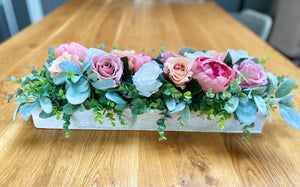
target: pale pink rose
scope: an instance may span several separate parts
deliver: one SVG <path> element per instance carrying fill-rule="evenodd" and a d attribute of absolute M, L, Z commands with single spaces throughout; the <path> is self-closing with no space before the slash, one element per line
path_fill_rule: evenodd
<path fill-rule="evenodd" d="M 117 50 L 113 50 L 110 52 L 120 58 L 125 57 L 129 58 L 128 59 L 128 61 L 129 61 L 135 57 L 136 55 L 134 50 L 123 50 L 125 51 Z"/>
<path fill-rule="evenodd" d="M 67 52 L 72 55 L 77 55 L 79 58 L 79 60 L 84 61 L 85 55 L 86 57 L 86 52 L 84 52 L 88 49 L 80 44 L 73 42 L 69 43 L 71 44 L 62 44 L 58 47 L 55 50 L 55 58 L 57 58 L 63 54 L 65 52 Z"/>
<path fill-rule="evenodd" d="M 178 55 L 171 51 L 167 52 L 161 53 L 161 57 L 163 57 L 159 60 L 164 63 L 165 63 L 169 57 L 180 57 L 180 55 Z"/>
<path fill-rule="evenodd" d="M 234 78 L 234 71 L 224 63 L 220 60 L 208 57 L 199 57 L 195 59 L 195 60 L 192 67 L 193 77 L 195 79 L 197 79 L 199 84 L 206 93 L 208 89 L 212 89 L 212 93 L 225 92 L 228 87 L 230 83 Z"/>
<path fill-rule="evenodd" d="M 79 62 L 79 57 L 76 55 L 72 55 L 67 52 L 64 52 L 64 53 L 53 61 L 52 62 L 51 66 L 48 69 L 50 73 L 50 75 L 52 79 L 59 73 L 63 72 L 63 71 L 59 66 L 59 64 L 65 61 L 73 61 L 77 63 L 80 68 L 82 67 L 82 65 L 80 61 Z"/>
<path fill-rule="evenodd" d="M 214 50 L 211 50 L 206 53 L 208 53 L 210 57 L 221 60 L 222 61 L 224 61 L 227 55 L 227 52 L 223 52 L 219 53 Z"/>
<path fill-rule="evenodd" d="M 177 86 L 181 88 L 182 90 L 185 89 L 186 85 L 192 78 L 193 73 L 191 70 L 192 66 L 190 58 L 186 57 L 169 57 L 165 63 L 164 64 L 164 72 L 169 79 Z"/>
<path fill-rule="evenodd" d="M 122 83 L 121 82 L 121 78 L 123 73 L 123 63 L 120 58 L 113 54 L 109 53 L 103 53 L 95 55 L 94 54 L 91 58 L 92 64 L 92 73 L 96 73 L 98 75 L 98 79 L 112 79 L 118 84 Z M 117 85 L 113 86 L 116 87 Z"/>
<path fill-rule="evenodd" d="M 240 86 L 241 86 L 245 88 L 252 88 L 259 87 L 263 85 L 267 84 L 267 76 L 263 67 L 262 66 L 262 65 L 254 63 L 253 61 L 248 60 L 244 60 L 240 65 L 236 64 L 233 65 L 233 68 L 236 73 L 236 78 L 238 78 L 240 74 L 243 78 L 245 80 L 241 82 Z M 247 71 L 248 75 L 248 77 L 244 77 L 244 75 Z"/>
<path fill-rule="evenodd" d="M 136 56 L 129 61 L 129 69 L 134 72 L 136 72 L 145 64 L 151 62 L 152 58 L 149 56 L 145 55 L 141 53 L 141 54 L 136 55 Z"/>

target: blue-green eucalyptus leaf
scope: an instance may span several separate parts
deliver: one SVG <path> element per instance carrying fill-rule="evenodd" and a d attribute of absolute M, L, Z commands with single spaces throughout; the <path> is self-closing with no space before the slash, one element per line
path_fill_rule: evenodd
<path fill-rule="evenodd" d="M 295 85 L 295 80 L 293 79 L 287 79 L 279 85 L 276 90 L 275 95 L 276 98 L 280 98 L 285 96 L 287 95 L 294 89 Z"/>
<path fill-rule="evenodd" d="M 110 100 L 114 102 L 115 102 L 115 103 L 120 105 L 121 104 L 127 104 L 127 103 L 120 95 L 113 91 L 108 91 L 110 92 L 106 92 L 105 97 Z"/>
<path fill-rule="evenodd" d="M 238 99 L 239 97 L 239 101 L 244 102 L 248 100 L 248 96 L 244 93 L 240 93 Z"/>
<path fill-rule="evenodd" d="M 53 111 L 50 113 L 46 113 L 46 112 L 42 110 L 39 114 L 39 117 L 43 119 L 46 119 L 56 115 L 57 114 Z"/>
<path fill-rule="evenodd" d="M 73 105 L 69 103 L 65 105 L 64 104 L 63 110 L 66 114 L 71 115 L 77 111 L 81 105 Z"/>
<path fill-rule="evenodd" d="M 251 100 L 248 100 L 244 102 L 239 102 L 239 105 L 236 111 L 237 116 L 241 122 L 245 124 L 245 125 L 249 125 L 254 122 L 254 121 L 256 117 L 257 111 L 255 103 Z"/>
<path fill-rule="evenodd" d="M 79 88 L 83 83 L 87 81 L 85 78 L 81 77 L 81 78 L 78 82 L 74 84 L 70 84 L 68 89 L 66 93 L 66 97 L 70 104 L 77 105 L 82 103 L 89 97 L 90 93 L 90 88 L 88 88 L 88 90 L 84 92 L 80 92 L 79 89 Z"/>
<path fill-rule="evenodd" d="M 16 117 L 19 112 L 20 106 L 19 104 L 18 106 L 14 113 L 13 119 L 14 121 Z"/>
<path fill-rule="evenodd" d="M 99 76 L 95 73 L 91 73 L 90 75 L 89 73 L 88 79 L 94 82 L 97 81 L 98 77 Z"/>
<path fill-rule="evenodd" d="M 190 47 L 187 47 L 179 50 L 179 53 L 181 56 L 185 56 L 183 55 L 187 52 L 188 53 L 193 53 L 197 51 L 195 49 Z"/>
<path fill-rule="evenodd" d="M 92 67 L 92 62 L 91 61 L 87 61 L 83 63 L 82 68 L 82 72 L 84 72 L 82 73 L 87 72 L 87 75 L 90 75 Z"/>
<path fill-rule="evenodd" d="M 73 73 L 80 75 L 82 74 L 82 72 L 80 68 L 76 62 L 72 61 L 63 61 L 63 62 L 59 64 L 59 66 L 64 72 L 68 72 L 71 71 Z"/>
<path fill-rule="evenodd" d="M 53 78 L 53 80 L 54 84 L 59 85 L 63 84 L 67 79 L 67 72 L 62 72 L 58 74 Z"/>
<path fill-rule="evenodd" d="M 18 96 L 20 97 L 16 97 L 14 101 L 15 104 L 19 105 L 27 102 L 29 100 L 24 96 Z"/>
<path fill-rule="evenodd" d="M 20 106 L 20 109 L 19 110 L 21 114 L 25 121 L 27 121 L 32 113 L 36 111 L 39 107 L 39 105 L 40 107 L 39 102 L 36 102 L 32 103 Z"/>
<path fill-rule="evenodd" d="M 235 96 L 233 96 L 233 97 L 229 99 L 228 103 L 225 104 L 225 108 L 224 109 L 229 113 L 234 113 L 232 112 L 236 111 L 237 108 L 239 104 L 239 98 Z"/>
<path fill-rule="evenodd" d="M 270 83 L 269 93 L 267 94 L 271 95 L 274 91 L 278 83 L 277 77 L 273 74 L 268 72 L 267 73 L 268 79 Z"/>
<path fill-rule="evenodd" d="M 80 80 L 81 76 L 79 76 L 76 75 L 70 79 L 73 81 L 71 82 L 76 83 Z"/>
<path fill-rule="evenodd" d="M 182 121 L 186 123 L 190 121 L 190 110 L 188 105 L 186 104 L 184 109 L 180 111 L 181 115 Z"/>
<path fill-rule="evenodd" d="M 46 97 L 41 97 L 39 101 L 41 106 L 43 110 L 44 111 L 49 114 L 50 113 L 52 112 L 52 104 L 50 99 Z"/>
<path fill-rule="evenodd" d="M 94 82 L 92 82 L 92 84 L 94 87 L 95 88 L 99 90 L 105 90 L 111 88 L 116 85 L 116 82 L 114 80 L 110 79 L 102 79 L 98 80 Z"/>
<path fill-rule="evenodd" d="M 245 89 L 243 90 L 246 91 L 251 91 L 252 95 L 259 95 L 263 93 L 267 88 L 266 86 L 262 86 L 260 87 Z"/>
<path fill-rule="evenodd" d="M 266 115 L 267 110 L 266 105 L 264 100 L 261 96 L 257 95 L 254 95 L 254 100 L 258 110 L 258 114 L 259 113 L 263 115 Z"/>
<path fill-rule="evenodd" d="M 186 104 L 185 103 L 184 101 L 181 101 L 177 104 L 176 105 L 175 110 L 174 110 L 169 113 L 172 113 L 180 111 L 184 109 Z"/>
<path fill-rule="evenodd" d="M 300 116 L 294 108 L 291 108 L 287 106 L 283 105 L 279 105 L 280 113 L 282 117 L 286 122 L 289 125 L 294 128 L 298 130 L 300 130 Z"/>
<path fill-rule="evenodd" d="M 176 104 L 176 103 L 175 99 L 170 97 L 171 98 L 167 98 L 166 101 L 165 99 L 166 105 L 169 111 L 171 111 L 175 110 Z"/>
<path fill-rule="evenodd" d="M 287 95 L 283 97 L 279 98 L 271 98 L 270 101 L 277 103 L 279 103 L 281 101 L 289 100 L 295 97 L 297 95 L 293 94 L 295 95 Z"/>
<path fill-rule="evenodd" d="M 89 83 L 87 80 L 85 81 L 79 86 L 78 91 L 84 93 L 82 92 L 86 92 L 89 88 Z"/>

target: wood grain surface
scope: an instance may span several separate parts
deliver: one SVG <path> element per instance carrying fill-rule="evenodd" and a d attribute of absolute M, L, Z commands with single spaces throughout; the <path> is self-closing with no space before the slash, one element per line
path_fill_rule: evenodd
<path fill-rule="evenodd" d="M 72 130 L 69 138 L 65 140 L 63 130 L 46 130 L 36 129 L 30 120 L 26 122 L 20 117 L 13 121 L 13 113 L 16 108 L 14 104 L 1 99 L 0 115 L 0 186 L 179 186 L 183 185 L 192 186 L 212 185 L 229 186 L 300 186 L 300 132 L 289 127 L 281 118 L 279 112 L 275 112 L 271 123 L 267 121 L 262 134 L 251 135 L 251 146 L 244 145 L 240 134 L 166 132 L 167 141 L 158 142 L 158 132 L 124 131 L 102 131 Z M 249 55 L 261 58 L 269 53 L 273 54 L 265 65 L 269 71 L 279 75 L 284 74 L 294 78 L 300 83 L 300 70 L 286 58 L 243 26 L 222 9 L 213 3 L 145 1 L 121 1 L 73 0 L 48 15 L 41 21 L 27 28 L 0 45 L 0 69 L 1 85 L 0 95 L 3 99 L 17 86 L 5 82 L 4 78 L 10 76 L 22 77 L 30 72 L 25 66 L 42 67 L 47 57 L 47 50 L 49 46 L 57 47 L 61 43 L 75 41 L 86 46 L 92 47 L 103 42 L 108 47 L 115 45 L 121 48 L 139 51 L 142 47 L 147 50 L 155 49 L 157 54 L 163 42 L 168 50 L 176 50 L 188 46 L 198 49 L 214 49 L 218 51 L 229 49 L 241 49 L 249 51 Z M 299 89 L 294 92 L 299 96 L 295 98 L 296 108 L 300 112 L 300 94 Z"/>

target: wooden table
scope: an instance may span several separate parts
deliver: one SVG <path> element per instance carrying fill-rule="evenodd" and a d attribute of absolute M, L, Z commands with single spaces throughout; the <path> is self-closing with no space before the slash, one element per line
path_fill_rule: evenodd
<path fill-rule="evenodd" d="M 262 134 L 251 135 L 251 146 L 245 145 L 241 139 L 242 135 L 238 134 L 166 132 L 168 140 L 159 142 L 157 132 L 117 131 L 96 131 L 72 130 L 70 138 L 65 139 L 63 130 L 44 130 L 36 129 L 31 120 L 25 123 L 21 117 L 12 122 L 12 117 L 16 106 L 1 99 L 0 118 L 1 122 L 0 135 L 0 186 L 56 186 L 60 185 L 69 186 L 127 186 L 175 186 L 186 185 L 191 186 L 208 185 L 241 186 L 239 185 L 270 186 L 300 185 L 300 132 L 289 127 L 281 118 L 279 112 L 273 113 L 272 124 L 267 121 Z M 61 43 L 75 41 L 91 47 L 102 42 L 109 47 L 117 44 L 120 48 L 139 50 L 143 48 L 148 50 L 155 49 L 157 54 L 162 43 L 166 44 L 167 50 L 176 50 L 186 46 L 190 46 L 199 49 L 215 49 L 219 51 L 224 51 L 229 48 L 247 50 L 251 56 L 263 57 L 271 51 L 272 55 L 266 66 L 269 71 L 279 75 L 286 74 L 300 82 L 300 70 L 287 59 L 235 20 L 221 8 L 212 3 L 194 3 L 147 1 L 101 1 L 93 0 L 85 1 L 75 0 L 66 4 L 45 17 L 42 21 L 27 28 L 15 36 L 0 45 L 1 97 L 6 97 L 16 86 L 9 83 L 5 83 L 4 78 L 10 76 L 22 77 L 29 72 L 25 64 L 41 67 L 47 57 L 47 48 L 51 46 L 56 47 Z M 296 108 L 300 111 L 300 95 L 297 89 Z"/>

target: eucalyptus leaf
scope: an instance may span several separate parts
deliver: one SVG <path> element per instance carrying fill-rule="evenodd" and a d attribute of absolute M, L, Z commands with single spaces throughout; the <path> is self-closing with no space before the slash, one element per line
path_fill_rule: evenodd
<path fill-rule="evenodd" d="M 276 98 L 280 98 L 285 96 L 287 95 L 294 89 L 295 85 L 295 80 L 293 79 L 287 79 L 279 85 L 276 90 L 275 95 Z"/>
<path fill-rule="evenodd" d="M 14 114 L 13 119 L 14 121 L 16 117 L 19 112 L 20 106 L 20 104 L 15 111 Z"/>
<path fill-rule="evenodd" d="M 300 116 L 294 108 L 291 108 L 284 105 L 279 105 L 280 113 L 282 117 L 288 124 L 289 125 L 294 128 L 298 130 L 300 130 Z"/>
<path fill-rule="evenodd" d="M 184 56 L 185 53 L 193 53 L 197 51 L 195 49 L 190 47 L 188 47 L 180 49 L 178 53 L 182 56 Z"/>
<path fill-rule="evenodd" d="M 46 97 L 41 97 L 39 101 L 41 106 L 43 110 L 44 111 L 49 114 L 50 113 L 52 112 L 52 104 L 50 99 Z"/>
<path fill-rule="evenodd" d="M 73 81 L 71 82 L 76 83 L 80 80 L 81 76 L 79 76 L 76 75 L 70 79 Z"/>
<path fill-rule="evenodd" d="M 110 92 L 106 92 L 105 97 L 110 100 L 116 103 L 117 104 L 127 104 L 127 103 L 120 95 L 113 91 L 108 91 Z"/>
<path fill-rule="evenodd" d="M 236 111 L 237 108 L 239 104 L 239 98 L 235 96 L 233 96 L 233 97 L 229 99 L 228 103 L 225 104 L 225 110 L 229 113 L 234 113 L 232 112 Z"/>
<path fill-rule="evenodd" d="M 186 104 L 184 109 L 180 111 L 183 122 L 187 123 L 188 122 L 190 121 L 190 110 L 188 105 Z"/>
<path fill-rule="evenodd" d="M 81 84 L 78 89 L 78 91 L 84 93 L 82 92 L 86 92 L 89 88 L 89 83 L 87 80 Z"/>
<path fill-rule="evenodd" d="M 185 107 L 185 103 L 186 102 L 182 101 L 177 104 L 176 105 L 175 109 L 169 113 L 173 113 L 183 110 Z"/>
<path fill-rule="evenodd" d="M 240 93 L 238 99 L 239 97 L 239 101 L 244 102 L 248 100 L 248 96 L 244 93 L 240 92 L 242 93 Z"/>
<path fill-rule="evenodd" d="M 64 72 L 68 72 L 71 71 L 73 73 L 80 75 L 82 74 L 82 72 L 80 68 L 76 62 L 72 61 L 63 61 L 63 62 L 59 64 L 59 66 Z"/>
<path fill-rule="evenodd" d="M 96 73 L 91 73 L 88 77 L 88 79 L 94 82 L 97 81 L 98 77 Z"/>
<path fill-rule="evenodd" d="M 63 110 L 66 114 L 71 115 L 77 111 L 81 105 L 73 105 L 69 103 L 63 106 Z"/>
<path fill-rule="evenodd" d="M 27 102 L 29 100 L 24 96 L 18 96 L 20 97 L 16 97 L 14 101 L 15 104 L 19 105 Z"/>
<path fill-rule="evenodd" d="M 175 110 L 176 104 L 176 102 L 174 98 L 168 97 L 170 98 L 167 98 L 165 99 L 166 105 L 169 111 L 171 111 Z"/>
<path fill-rule="evenodd" d="M 46 113 L 46 112 L 42 110 L 39 114 L 39 117 L 43 119 L 46 119 L 56 115 L 57 114 L 53 111 L 50 113 Z"/>
<path fill-rule="evenodd" d="M 68 89 L 66 93 L 66 97 L 69 102 L 70 103 L 74 105 L 80 104 L 82 103 L 89 97 L 90 93 L 90 88 L 88 88 L 88 90 L 84 92 L 80 92 L 79 89 L 79 87 L 87 81 L 85 78 L 81 77 L 79 81 L 78 82 L 74 84 L 70 84 Z"/>
<path fill-rule="evenodd" d="M 67 72 L 62 72 L 58 74 L 53 78 L 54 85 L 55 84 L 56 85 L 60 85 L 64 83 L 67 79 Z"/>
<path fill-rule="evenodd" d="M 274 91 L 278 83 L 277 77 L 273 74 L 268 72 L 267 73 L 269 83 L 270 81 L 270 86 L 268 94 L 271 95 Z"/>
<path fill-rule="evenodd" d="M 261 96 L 257 95 L 254 95 L 254 100 L 258 110 L 258 114 L 259 113 L 263 115 L 266 115 L 267 110 L 266 105 L 264 100 Z"/>
<path fill-rule="evenodd" d="M 87 75 L 90 75 L 92 67 L 92 62 L 91 61 L 87 61 L 83 63 L 82 66 L 82 72 L 84 72 L 82 73 L 87 72 Z"/>
<path fill-rule="evenodd" d="M 25 121 L 27 121 L 32 113 L 38 109 L 40 105 L 39 104 L 38 102 L 33 102 L 35 103 L 32 103 L 20 106 L 20 109 L 19 110 L 21 114 Z"/>
<path fill-rule="evenodd" d="M 237 116 L 241 122 L 245 124 L 245 125 L 249 125 L 254 122 L 254 121 L 256 117 L 257 111 L 255 103 L 251 100 L 248 100 L 244 102 L 239 102 L 239 105 L 236 111 Z"/>
<path fill-rule="evenodd" d="M 259 95 L 263 93 L 267 88 L 266 86 L 262 86 L 260 87 L 252 88 L 248 89 L 244 89 L 244 91 L 251 91 L 253 95 Z"/>
<path fill-rule="evenodd" d="M 116 85 L 116 82 L 114 80 L 110 79 L 102 79 L 98 80 L 94 82 L 92 82 L 92 84 L 94 87 L 95 88 L 99 90 L 105 90 L 111 88 Z"/>
<path fill-rule="evenodd" d="M 293 94 L 295 95 L 287 95 L 283 97 L 279 98 L 271 98 L 270 101 L 277 103 L 279 103 L 281 101 L 289 100 L 295 97 L 297 95 Z"/>

